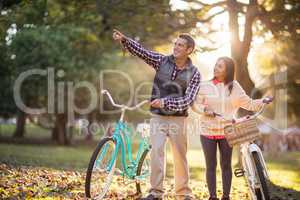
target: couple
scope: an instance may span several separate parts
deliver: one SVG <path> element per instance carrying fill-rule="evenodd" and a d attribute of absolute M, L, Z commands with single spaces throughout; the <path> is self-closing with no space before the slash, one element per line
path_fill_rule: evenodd
<path fill-rule="evenodd" d="M 234 80 L 234 61 L 230 58 L 226 57 L 222 57 L 218 59 L 214 69 L 214 78 L 210 81 L 200 86 L 201 76 L 197 68 L 193 65 L 189 55 L 193 52 L 195 45 L 194 39 L 189 34 L 180 34 L 177 39 L 174 45 L 172 54 L 167 56 L 163 55 L 159 53 L 147 50 L 135 41 L 127 37 L 118 30 L 114 30 L 113 35 L 114 40 L 120 42 L 122 46 L 132 54 L 142 59 L 156 71 L 153 86 L 151 100 L 150 140 L 152 146 L 151 155 L 151 169 L 150 182 L 151 186 L 148 196 L 142 199 L 147 200 L 162 199 L 164 191 L 163 184 L 165 173 L 165 146 L 166 140 L 168 137 L 172 148 L 174 162 L 176 199 L 182 199 L 187 200 L 193 198 L 192 191 L 188 185 L 189 179 L 189 169 L 186 156 L 187 150 L 187 118 L 189 105 L 198 114 L 200 123 L 202 128 L 200 137 L 206 162 L 206 179 L 209 191 L 209 200 L 218 200 L 216 193 L 216 169 L 217 161 L 216 157 L 217 146 L 219 146 L 222 173 L 223 193 L 222 200 L 229 200 L 232 176 L 231 162 L 232 154 L 232 149 L 228 144 L 224 136 L 224 124 L 221 120 L 214 117 L 214 112 L 221 113 L 228 117 L 232 117 L 240 106 L 248 110 L 258 110 L 263 104 L 263 99 L 252 100 L 244 91 L 237 81 Z"/>

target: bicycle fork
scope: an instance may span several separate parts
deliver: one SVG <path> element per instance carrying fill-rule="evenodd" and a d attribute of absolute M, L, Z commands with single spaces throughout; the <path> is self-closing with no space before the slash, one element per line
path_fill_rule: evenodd
<path fill-rule="evenodd" d="M 269 173 L 268 175 L 266 164 L 261 150 L 255 143 L 251 143 L 251 145 L 250 143 L 248 147 L 249 155 L 251 155 L 252 155 L 252 153 L 256 152 L 258 154 L 261 165 L 262 164 L 264 175 L 268 180 L 269 178 Z M 251 156 L 252 160 L 252 164 L 253 163 L 253 159 L 252 156 Z"/>
<path fill-rule="evenodd" d="M 252 188 L 252 192 L 254 189 L 259 188 L 259 180 L 257 179 L 256 170 L 252 154 L 256 152 L 259 157 L 259 159 L 262 165 L 264 174 L 267 179 L 269 179 L 268 172 L 267 174 L 266 164 L 263 157 L 262 153 L 260 149 L 256 144 L 253 143 L 249 144 L 243 144 L 240 149 L 242 156 L 242 161 L 243 169 L 239 169 L 235 170 L 235 175 L 238 177 L 245 176 L 245 178 L 246 178 L 250 188 Z"/>
<path fill-rule="evenodd" d="M 267 171 L 265 160 L 264 161 L 263 155 L 260 149 L 256 144 L 252 143 L 251 144 L 243 145 L 241 146 L 240 150 L 242 155 L 243 165 L 244 169 L 235 169 L 234 172 L 235 176 L 238 177 L 244 176 L 248 165 L 251 169 L 247 169 L 251 171 L 256 170 L 251 168 L 253 168 L 254 163 L 253 165 L 252 153 L 256 152 L 259 156 L 260 162 L 262 163 L 264 174 L 267 179 L 269 179 L 269 175 Z"/>

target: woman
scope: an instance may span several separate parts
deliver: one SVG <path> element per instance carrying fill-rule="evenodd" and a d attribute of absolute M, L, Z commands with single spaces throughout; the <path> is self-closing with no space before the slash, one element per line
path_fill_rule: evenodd
<path fill-rule="evenodd" d="M 217 146 L 219 147 L 220 155 L 220 162 L 222 174 L 223 194 L 221 200 L 230 200 L 230 193 L 232 177 L 232 170 L 231 166 L 232 154 L 232 149 L 227 142 L 224 136 L 224 127 L 229 123 L 217 117 L 214 117 L 214 113 L 220 113 L 226 118 L 231 119 L 236 114 L 237 110 L 241 107 L 247 110 L 256 111 L 260 109 L 264 102 L 263 99 L 252 100 L 245 92 L 237 81 L 234 80 L 234 73 L 235 65 L 233 60 L 228 57 L 222 57 L 218 59 L 214 69 L 214 78 L 210 81 L 201 84 L 197 98 L 192 108 L 196 112 L 200 114 L 199 118 L 201 125 L 201 134 L 200 138 L 206 162 L 206 179 L 210 196 L 208 200 L 218 200 L 216 192 L 216 172 L 217 160 L 216 156 L 217 152 Z"/>

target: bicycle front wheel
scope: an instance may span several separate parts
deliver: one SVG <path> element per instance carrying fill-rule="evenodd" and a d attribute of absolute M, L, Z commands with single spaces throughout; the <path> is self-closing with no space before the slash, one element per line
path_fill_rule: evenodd
<path fill-rule="evenodd" d="M 269 192 L 268 190 L 267 181 L 264 174 L 263 169 L 262 163 L 261 162 L 259 158 L 259 156 L 257 152 L 253 152 L 252 154 L 255 165 L 257 176 L 259 180 L 260 184 L 260 188 L 255 190 L 256 195 L 258 200 L 270 200 Z"/>
<path fill-rule="evenodd" d="M 116 150 L 116 146 L 115 141 L 111 138 L 105 138 L 100 141 L 92 155 L 89 164 L 86 175 L 85 187 L 85 191 L 86 197 L 94 199 L 102 199 L 108 191 L 112 181 L 115 169 L 116 159 L 113 155 Z"/>
<path fill-rule="evenodd" d="M 145 193 L 150 187 L 150 156 L 149 149 L 147 149 L 143 152 L 138 164 L 136 176 L 136 191 L 138 195 L 141 195 Z"/>

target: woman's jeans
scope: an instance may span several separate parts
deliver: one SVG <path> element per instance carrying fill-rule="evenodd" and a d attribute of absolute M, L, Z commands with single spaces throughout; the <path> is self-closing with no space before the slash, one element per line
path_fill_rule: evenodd
<path fill-rule="evenodd" d="M 230 193 L 232 177 L 232 170 L 231 166 L 232 154 L 232 149 L 229 145 L 226 139 L 210 139 L 202 135 L 201 134 L 200 138 L 205 158 L 206 162 L 206 179 L 208 186 L 209 193 L 211 197 L 216 197 L 216 177 L 217 155 L 217 146 L 219 146 L 220 156 L 220 162 L 222 174 L 223 194 L 223 196 L 228 197 Z"/>

